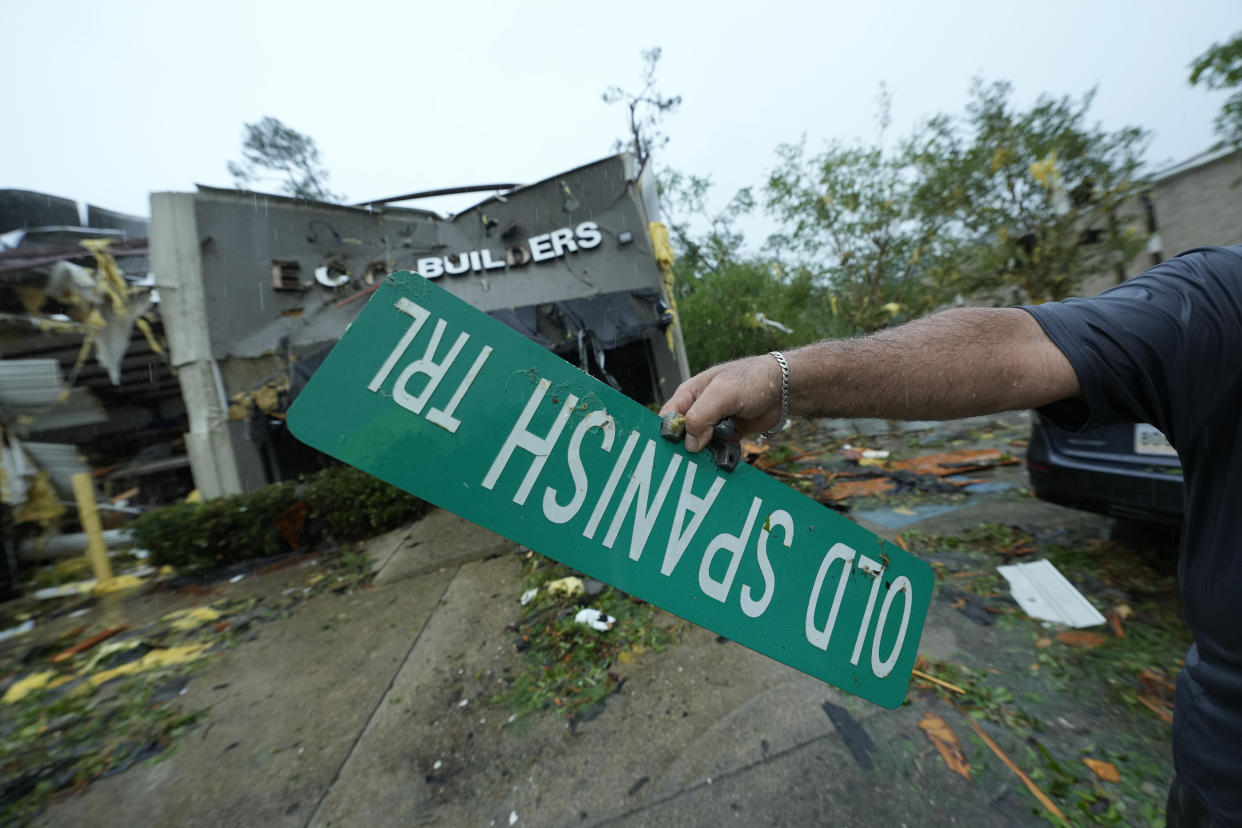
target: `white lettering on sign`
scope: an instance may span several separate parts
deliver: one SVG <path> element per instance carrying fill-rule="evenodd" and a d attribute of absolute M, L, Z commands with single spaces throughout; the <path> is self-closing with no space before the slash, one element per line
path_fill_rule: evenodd
<path fill-rule="evenodd" d="M 575 228 L 575 233 L 577 240 L 578 247 L 582 249 L 592 249 L 598 246 L 602 243 L 602 234 L 598 226 L 595 222 L 588 221 L 580 224 Z"/>
<path fill-rule="evenodd" d="M 656 447 L 655 441 L 649 439 L 627 487 L 603 543 L 606 548 L 612 548 L 629 509 L 634 504 L 635 516 L 631 540 L 629 557 L 633 560 L 639 560 L 644 547 L 683 459 L 679 453 L 673 455 L 661 481 L 654 499 L 649 499 Z"/>
<path fill-rule="evenodd" d="M 908 630 L 913 601 L 912 586 L 907 576 L 903 575 L 896 578 L 889 589 L 882 606 L 872 649 L 872 671 L 879 678 L 885 678 L 890 674 L 895 665 L 901 651 Z M 905 597 L 902 621 L 891 651 L 887 659 L 881 660 L 880 655 L 881 640 L 892 602 L 900 591 Z"/>
<path fill-rule="evenodd" d="M 879 589 L 883 581 L 882 577 L 885 567 L 863 554 L 858 560 L 857 567 L 872 576 L 873 581 L 872 586 L 857 637 L 850 663 L 857 666 L 866 636 L 866 632 L 869 627 Z"/>
<path fill-rule="evenodd" d="M 422 358 L 410 363 L 399 375 L 394 387 L 392 397 L 395 402 L 416 414 L 420 414 L 437 389 L 470 337 L 466 332 L 460 333 L 446 356 L 439 363 L 434 358 L 447 326 L 445 319 L 438 319 L 432 335 Z M 430 312 L 406 298 L 400 298 L 394 307 L 412 318 L 412 322 L 369 383 L 367 389 L 377 393 L 430 317 Z M 427 420 L 453 434 L 461 424 L 454 413 L 492 352 L 492 348 L 485 344 L 443 409 L 432 408 L 427 415 Z M 416 397 L 409 390 L 410 380 L 417 375 L 424 375 L 428 381 Z"/>
<path fill-rule="evenodd" d="M 736 536 L 725 533 L 718 534 L 707 546 L 700 564 L 699 575 L 700 589 L 707 595 L 723 603 L 726 601 L 742 556 L 747 544 L 762 503 L 760 498 L 754 497 L 742 530 Z M 720 581 L 713 578 L 710 571 L 716 554 L 723 550 L 732 554 L 724 576 Z"/>
<path fill-rule="evenodd" d="M 806 637 L 811 644 L 822 650 L 827 650 L 856 555 L 855 550 L 838 542 L 829 551 L 822 562 L 812 590 L 806 617 Z M 908 630 L 913 601 L 912 585 L 905 575 L 893 579 L 881 607 L 880 616 L 875 629 L 871 657 L 871 669 L 877 678 L 884 678 L 890 674 L 900 654 Z M 857 568 L 871 576 L 873 581 L 850 661 L 854 666 L 859 663 L 886 566 L 864 555 L 857 556 Z M 825 627 L 819 628 L 815 623 L 822 587 L 830 568 L 838 559 L 843 563 L 834 598 Z M 880 658 L 881 643 L 892 604 L 899 592 L 905 595 L 903 615 L 892 649 L 887 658 Z"/>
<path fill-rule="evenodd" d="M 602 449 L 606 452 L 610 452 L 615 438 L 616 428 L 614 420 L 606 411 L 596 410 L 587 414 L 575 429 L 571 438 L 568 451 L 568 464 L 574 484 L 574 494 L 569 503 L 563 507 L 556 502 L 556 492 L 549 486 L 545 491 L 543 501 L 543 511 L 548 520 L 556 524 L 565 524 L 574 518 L 584 503 L 588 490 L 588 479 L 581 457 L 581 444 L 587 432 L 593 428 L 598 428 L 602 433 Z"/>
<path fill-rule="evenodd" d="M 593 538 L 605 511 L 610 502 L 620 478 L 638 440 L 639 436 L 637 432 L 631 431 L 613 468 L 602 492 L 583 531 L 583 536 L 589 539 Z"/>
<path fill-rule="evenodd" d="M 536 262 L 542 262 L 556 257 L 556 253 L 552 245 L 551 238 L 551 234 L 543 234 L 529 238 L 528 243 L 532 258 Z"/>
<path fill-rule="evenodd" d="M 761 529 L 757 553 L 759 566 L 765 585 L 763 597 L 757 600 L 752 598 L 752 591 L 750 585 L 743 585 L 740 600 L 742 610 L 748 617 L 755 618 L 763 614 L 772 599 L 775 587 L 775 578 L 768 554 L 767 545 L 772 527 L 780 527 L 783 531 L 783 544 L 787 550 L 791 548 L 794 531 L 792 517 L 783 510 L 777 510 L 768 517 L 767 526 Z"/>
<path fill-rule="evenodd" d="M 701 498 L 693 494 L 693 484 L 698 464 L 688 460 L 687 467 L 674 517 L 673 528 L 668 541 L 660 573 L 666 576 L 671 575 L 720 492 L 725 482 L 722 476 L 716 475 L 706 496 Z M 685 527 L 685 518 L 688 513 L 693 515 L 689 525 Z"/>
<path fill-rule="evenodd" d="M 856 555 L 855 550 L 843 543 L 836 543 L 829 551 L 821 563 L 812 589 L 805 622 L 805 632 L 807 640 L 813 645 L 822 650 L 827 650 L 854 559 Z M 818 628 L 815 624 L 815 617 L 823 584 L 831 566 L 836 560 L 841 560 L 843 564 L 835 595 L 824 628 Z"/>
<path fill-rule="evenodd" d="M 482 484 L 487 489 L 492 490 L 516 449 L 520 448 L 532 454 L 533 458 L 531 465 L 512 500 L 519 505 L 524 504 L 539 475 L 562 432 L 578 400 L 575 395 L 568 395 L 547 436 L 540 437 L 526 430 L 536 411 L 551 385 L 549 380 L 540 378 L 535 390 L 493 462 Z"/>
<path fill-rule="evenodd" d="M 456 276 L 510 267 L 519 267 L 530 261 L 543 262 L 562 257 L 568 254 L 597 248 L 602 244 L 603 234 L 595 221 L 585 221 L 573 228 L 564 227 L 531 237 L 525 243 L 512 246 L 508 250 L 522 250 L 522 255 L 496 254 L 486 248 L 465 251 L 442 257 L 435 256 L 418 258 L 414 269 L 425 278 L 435 280 L 445 275 Z"/>

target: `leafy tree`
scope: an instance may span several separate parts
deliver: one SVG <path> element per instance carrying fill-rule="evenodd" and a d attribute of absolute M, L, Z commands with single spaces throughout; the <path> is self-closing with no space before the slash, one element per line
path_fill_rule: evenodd
<path fill-rule="evenodd" d="M 344 196 L 327 189 L 328 173 L 322 165 L 319 150 L 312 138 L 285 125 L 277 118 L 266 116 L 257 123 L 245 123 L 241 162 L 228 162 L 228 169 L 238 187 L 249 187 L 261 182 L 274 179 L 279 181 L 280 191 L 294 197 L 333 202 L 344 202 Z"/>
<path fill-rule="evenodd" d="M 1233 90 L 1224 103 L 1216 119 L 1216 131 L 1227 141 L 1238 147 L 1242 147 L 1242 33 L 1238 33 L 1231 39 L 1222 43 L 1215 44 L 1192 63 L 1189 80 L 1192 85 L 1202 85 L 1211 90 Z"/>
<path fill-rule="evenodd" d="M 919 183 L 911 198 L 916 211 L 937 228 L 941 246 L 937 266 L 945 284 L 956 284 L 961 293 L 994 292 L 1007 286 L 1020 289 L 1033 302 L 1072 296 L 1085 276 L 1112 269 L 1123 279 L 1125 265 L 1140 251 L 1145 240 L 1121 210 L 1142 186 L 1140 170 L 1148 134 L 1135 126 L 1109 132 L 1087 121 L 1094 91 L 1078 100 L 1041 96 L 1031 108 L 1022 110 L 1013 106 L 1011 84 L 975 82 L 965 118 L 934 117 L 911 140 L 908 151 Z"/>
<path fill-rule="evenodd" d="M 752 212 L 755 204 L 751 188 L 740 189 L 720 211 L 714 211 L 707 207 L 712 183 L 708 178 L 667 169 L 660 176 L 661 210 L 668 216 L 671 236 L 678 250 L 678 260 L 689 272 L 699 275 L 705 272 L 717 270 L 737 260 L 746 242 L 739 225 L 740 220 Z"/>
<path fill-rule="evenodd" d="M 804 142 L 777 147 L 778 163 L 766 185 L 767 209 L 782 223 L 782 230 L 769 239 L 769 248 L 791 256 L 829 290 L 832 311 L 856 330 L 872 331 L 887 326 L 897 318 L 922 314 L 944 300 L 944 293 L 931 278 L 928 263 L 942 218 L 913 208 L 916 188 L 907 156 L 899 150 L 855 144 L 832 143 L 821 153 L 809 155 Z M 879 122 L 881 141 L 888 125 L 889 97 L 881 88 Z"/>
<path fill-rule="evenodd" d="M 628 109 L 629 142 L 617 141 L 616 146 L 617 152 L 628 147 L 636 157 L 639 171 L 645 168 L 652 152 L 667 145 L 669 138 L 661 130 L 660 125 L 665 114 L 675 113 L 682 100 L 680 95 L 665 96 L 656 90 L 656 69 L 662 54 L 660 46 L 642 52 L 643 66 L 641 77 L 642 87 L 636 92 L 629 92 L 617 86 L 611 86 L 602 93 L 602 99 L 607 104 L 621 103 Z"/>
<path fill-rule="evenodd" d="M 728 259 L 713 269 L 699 273 L 691 272 L 683 261 L 678 264 L 678 307 L 686 337 L 687 356 L 691 369 L 696 372 L 714 364 L 749 354 L 794 347 L 830 336 L 841 336 L 850 333 L 827 310 L 827 296 L 808 271 L 799 271 L 786 279 L 777 263 L 760 259 Z"/>

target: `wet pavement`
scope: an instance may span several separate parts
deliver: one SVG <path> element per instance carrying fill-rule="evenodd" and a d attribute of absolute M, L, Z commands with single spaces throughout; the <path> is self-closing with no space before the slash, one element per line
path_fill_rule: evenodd
<path fill-rule="evenodd" d="M 931 561 L 939 582 L 920 649 L 923 658 L 904 707 L 890 712 L 658 611 L 649 623 L 672 630 L 662 648 L 633 647 L 605 666 L 609 689 L 601 704 L 567 713 L 555 703 L 529 713 L 495 700 L 530 665 L 516 633 L 531 565 L 526 551 L 442 511 L 370 542 L 365 550 L 374 578 L 356 579 L 313 557 L 206 592 L 161 592 L 91 609 L 0 645 L 6 664 L 35 639 L 123 620 L 134 633 L 169 624 L 168 613 L 205 605 L 222 612 L 219 621 L 181 635 L 212 646 L 162 704 L 199 715 L 167 747 L 124 770 L 53 798 L 35 820 L 55 825 L 663 825 L 667 824 L 1044 825 L 1051 819 L 1040 794 L 1072 824 L 1159 824 L 1170 765 L 1169 686 L 1186 634 L 1178 628 L 1172 549 L 1162 540 L 1126 534 L 1109 519 L 1042 503 L 1026 494 L 1021 444 L 1029 427 L 1024 414 L 943 424 L 832 421 L 798 425 L 763 455 L 773 473 Z M 1111 621 L 1082 641 L 1023 615 L 994 567 L 1046 557 L 1053 560 Z M 958 482 L 912 478 L 893 465 L 917 456 L 994 448 L 1002 456 Z M 892 475 L 890 493 L 829 500 L 833 485 L 859 476 Z M 890 454 L 861 467 L 851 456 L 863 449 Z M 929 736 L 932 713 L 948 727 L 938 743 Z"/>

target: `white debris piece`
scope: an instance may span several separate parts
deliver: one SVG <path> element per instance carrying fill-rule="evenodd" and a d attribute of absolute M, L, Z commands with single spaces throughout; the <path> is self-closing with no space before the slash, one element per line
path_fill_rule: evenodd
<path fill-rule="evenodd" d="M 1077 629 L 1105 624 L 1106 620 L 1084 596 L 1047 559 L 1032 562 L 998 567 L 998 571 L 1009 583 L 1012 595 L 1024 612 L 1034 618 L 1064 624 Z"/>
<path fill-rule="evenodd" d="M 433 765 L 433 770 L 439 770 L 442 766 L 442 760 L 436 760 Z"/>
<path fill-rule="evenodd" d="M 24 634 L 32 631 L 35 626 L 33 619 L 29 619 L 19 625 L 0 631 L 0 642 L 4 641 L 15 636 Z"/>
<path fill-rule="evenodd" d="M 241 582 L 246 577 L 245 574 L 239 574 L 229 579 L 229 584 L 235 584 Z"/>
<path fill-rule="evenodd" d="M 467 706 L 469 702 L 469 699 L 464 698 L 458 703 L 458 707 L 462 707 L 463 708 Z"/>
<path fill-rule="evenodd" d="M 862 451 L 862 457 L 868 459 L 887 459 L 891 453 L 887 450 L 866 449 Z"/>
<path fill-rule="evenodd" d="M 521 606 L 525 606 L 532 601 L 538 593 L 538 588 L 532 588 L 527 590 L 521 595 L 520 602 Z"/>
<path fill-rule="evenodd" d="M 604 614 L 600 610 L 592 608 L 581 609 L 574 618 L 576 623 L 588 625 L 599 631 L 606 631 L 610 630 L 617 620 L 614 617 Z"/>
<path fill-rule="evenodd" d="M 509 818 L 509 826 L 515 825 L 518 820 L 518 816 L 516 811 L 511 811 Z"/>
<path fill-rule="evenodd" d="M 583 594 L 584 590 L 584 584 L 582 580 L 575 576 L 568 576 L 563 578 L 548 582 L 545 587 L 550 595 L 562 595 L 566 597 L 572 597 Z"/>

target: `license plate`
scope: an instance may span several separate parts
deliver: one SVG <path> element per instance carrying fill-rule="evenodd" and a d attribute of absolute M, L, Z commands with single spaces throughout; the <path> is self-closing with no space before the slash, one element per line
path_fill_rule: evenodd
<path fill-rule="evenodd" d="M 1166 456 L 1176 456 L 1177 452 L 1162 432 L 1150 424 L 1141 423 L 1135 425 L 1134 434 L 1134 450 L 1136 454 Z"/>
<path fill-rule="evenodd" d="M 289 427 L 301 441 L 454 513 L 703 627 L 881 706 L 897 708 L 905 698 L 932 592 L 933 578 L 929 565 L 748 465 L 721 473 L 707 451 L 695 454 L 661 438 L 659 416 L 421 277 L 404 271 L 385 280 L 287 413 Z"/>

